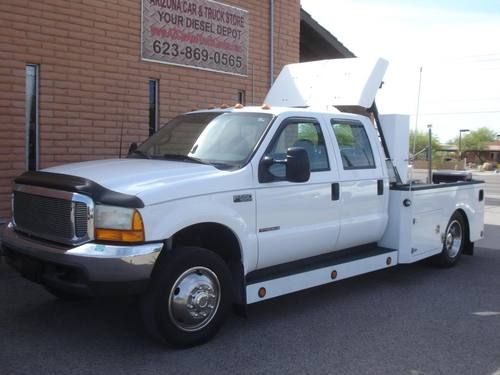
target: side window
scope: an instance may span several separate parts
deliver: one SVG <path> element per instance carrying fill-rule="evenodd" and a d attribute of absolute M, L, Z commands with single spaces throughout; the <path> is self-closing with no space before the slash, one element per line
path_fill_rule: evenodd
<path fill-rule="evenodd" d="M 361 123 L 358 122 L 337 120 L 331 119 L 331 125 L 334 131 L 339 148 L 344 170 L 361 169 L 368 169 L 376 167 L 372 150 L 366 131 Z"/>
<path fill-rule="evenodd" d="M 305 149 L 308 155 L 312 172 L 329 170 L 329 165 L 324 138 L 319 124 L 314 122 L 303 121 L 292 122 L 288 123 L 281 131 L 277 139 L 274 143 L 268 155 L 275 160 L 282 160 L 286 158 L 287 149 L 291 147 L 301 147 Z M 278 177 L 285 177 L 285 166 L 281 164 L 275 164 L 270 169 L 271 173 Z"/>

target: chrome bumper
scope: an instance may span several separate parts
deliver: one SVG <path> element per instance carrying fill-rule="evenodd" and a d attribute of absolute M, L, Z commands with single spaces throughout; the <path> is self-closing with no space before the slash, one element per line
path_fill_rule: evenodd
<path fill-rule="evenodd" d="M 134 282 L 149 279 L 156 260 L 163 247 L 163 243 L 151 243 L 131 246 L 88 243 L 76 247 L 70 248 L 34 239 L 15 231 L 10 223 L 3 232 L 2 245 L 6 250 L 24 255 L 46 263 L 77 268 L 83 271 L 89 284 L 94 283 Z"/>

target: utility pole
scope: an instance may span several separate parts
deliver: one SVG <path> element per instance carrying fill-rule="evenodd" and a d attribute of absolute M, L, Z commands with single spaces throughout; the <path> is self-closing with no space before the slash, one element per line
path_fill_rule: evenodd
<path fill-rule="evenodd" d="M 428 178 L 428 183 L 431 184 L 432 182 L 432 124 L 428 124 L 427 126 L 428 130 Z"/>
<path fill-rule="evenodd" d="M 460 129 L 459 132 L 459 140 L 458 151 L 459 161 L 463 160 L 462 159 L 462 133 L 464 132 L 468 132 L 471 130 L 467 129 Z"/>

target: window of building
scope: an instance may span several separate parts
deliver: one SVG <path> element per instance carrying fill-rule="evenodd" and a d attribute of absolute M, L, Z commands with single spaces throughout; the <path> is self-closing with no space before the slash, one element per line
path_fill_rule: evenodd
<path fill-rule="evenodd" d="M 27 64 L 25 70 L 26 79 L 25 86 L 25 104 L 26 138 L 26 168 L 31 171 L 38 169 L 38 160 L 39 116 L 39 89 L 39 65 Z"/>
<path fill-rule="evenodd" d="M 150 80 L 149 83 L 149 135 L 153 135 L 158 129 L 159 115 L 159 104 L 158 100 L 159 88 L 159 80 Z"/>
<path fill-rule="evenodd" d="M 339 148 L 344 169 L 348 170 L 357 169 L 367 169 L 376 167 L 372 150 L 366 131 L 361 123 L 354 121 L 350 121 L 336 120 L 332 119 L 331 122 Z"/>
<path fill-rule="evenodd" d="M 246 105 L 246 94 L 245 90 L 238 90 L 237 97 L 237 103 L 244 105 Z"/>
<path fill-rule="evenodd" d="M 311 172 L 324 171 L 329 170 L 329 165 L 324 138 L 319 124 L 315 122 L 305 122 L 301 120 L 296 122 L 290 122 L 282 129 L 276 141 L 273 145 L 269 154 L 275 160 L 282 160 L 286 159 L 287 149 L 291 147 L 301 147 L 305 149 L 308 155 L 310 164 Z M 270 172 L 277 177 L 284 177 L 286 173 L 284 164 L 275 164 L 270 168 Z"/>

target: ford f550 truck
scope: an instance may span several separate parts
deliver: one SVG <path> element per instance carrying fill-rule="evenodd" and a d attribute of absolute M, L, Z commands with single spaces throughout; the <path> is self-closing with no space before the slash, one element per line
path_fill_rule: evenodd
<path fill-rule="evenodd" d="M 212 338 L 219 329 L 232 305 L 242 310 L 248 304 L 381 269 L 432 257 L 443 266 L 453 266 L 463 254 L 473 254 L 473 243 L 483 237 L 484 185 L 481 181 L 417 184 L 407 177 L 408 116 L 379 116 L 374 101 L 388 63 L 380 58 L 367 65 L 356 58 L 289 65 L 281 72 L 262 107 L 236 107 L 189 112 L 174 119 L 122 159 L 80 162 L 22 174 L 15 181 L 12 198 L 12 220 L 4 232 L 3 247 L 9 263 L 25 277 L 43 285 L 50 292 L 61 298 L 130 293 L 142 294 L 141 307 L 145 328 L 154 336 L 176 346 L 196 345 Z M 338 110 L 352 106 L 371 109 L 368 117 Z"/>

